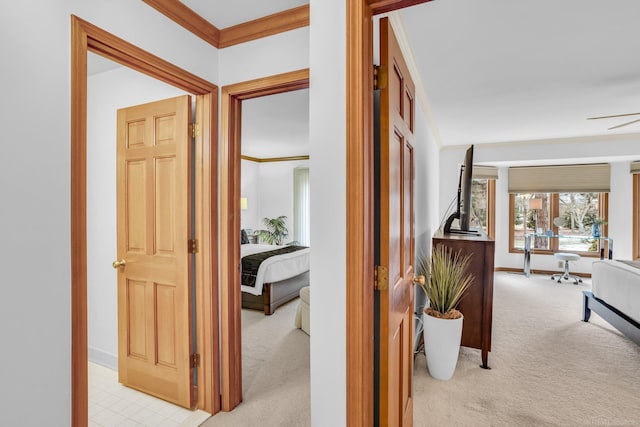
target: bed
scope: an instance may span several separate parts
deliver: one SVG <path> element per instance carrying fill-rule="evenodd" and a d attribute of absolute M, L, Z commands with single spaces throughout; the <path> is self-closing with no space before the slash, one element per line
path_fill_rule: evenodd
<path fill-rule="evenodd" d="M 266 315 L 270 315 L 281 305 L 297 297 L 301 288 L 309 285 L 310 248 L 299 246 L 279 246 L 260 244 L 241 244 L 242 272 L 241 288 L 242 292 L 242 307 L 252 309 L 263 310 Z"/>
<path fill-rule="evenodd" d="M 593 263 L 592 276 L 592 291 L 583 290 L 583 321 L 588 322 L 592 310 L 630 339 L 640 345 L 640 261 L 600 260 Z"/>

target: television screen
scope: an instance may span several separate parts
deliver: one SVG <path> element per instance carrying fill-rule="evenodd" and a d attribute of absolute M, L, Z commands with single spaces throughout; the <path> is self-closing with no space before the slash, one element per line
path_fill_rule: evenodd
<path fill-rule="evenodd" d="M 471 193 L 473 169 L 473 157 L 474 147 L 472 144 L 466 151 L 463 163 L 460 168 L 459 183 L 457 193 L 457 198 L 456 211 L 447 218 L 444 228 L 444 233 L 476 233 L 470 230 L 471 206 Z M 452 228 L 452 224 L 455 219 L 459 219 L 459 229 Z"/>

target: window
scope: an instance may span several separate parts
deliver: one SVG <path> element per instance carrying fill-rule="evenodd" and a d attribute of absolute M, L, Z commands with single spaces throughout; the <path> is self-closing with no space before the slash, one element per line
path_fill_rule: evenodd
<path fill-rule="evenodd" d="M 298 167 L 294 169 L 294 239 L 299 245 L 310 246 L 310 198 L 309 175 L 309 168 Z"/>
<path fill-rule="evenodd" d="M 475 229 L 482 229 L 490 238 L 495 238 L 495 179 L 473 179 L 472 184 L 471 211 L 470 228 Z"/>
<path fill-rule="evenodd" d="M 562 193 L 510 193 L 510 247 L 512 252 L 524 249 L 524 235 L 535 233 L 539 235 L 550 233 L 561 237 L 551 239 L 543 236 L 536 236 L 532 242 L 532 249 L 539 253 L 563 251 L 575 252 L 588 256 L 598 256 L 600 249 L 600 241 L 597 236 L 606 236 L 606 224 L 608 205 L 608 193 L 578 192 L 566 192 Z"/>

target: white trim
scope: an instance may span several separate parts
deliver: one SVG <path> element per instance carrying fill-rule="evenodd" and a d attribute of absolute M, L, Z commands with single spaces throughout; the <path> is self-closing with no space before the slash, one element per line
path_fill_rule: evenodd
<path fill-rule="evenodd" d="M 92 347 L 88 347 L 88 358 L 89 362 L 95 363 L 113 370 L 118 370 L 118 356 Z"/>

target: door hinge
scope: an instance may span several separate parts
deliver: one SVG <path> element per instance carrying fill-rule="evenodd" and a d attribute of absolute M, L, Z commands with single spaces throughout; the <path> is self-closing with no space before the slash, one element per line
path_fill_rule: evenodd
<path fill-rule="evenodd" d="M 386 66 L 382 66 L 374 65 L 374 73 L 373 77 L 374 81 L 374 90 L 385 89 L 387 86 L 388 79 L 388 75 Z"/>
<path fill-rule="evenodd" d="M 388 289 L 389 285 L 388 276 L 388 269 L 383 266 L 376 266 L 374 273 L 375 282 L 374 286 L 374 290 L 380 291 L 384 291 Z"/>
<path fill-rule="evenodd" d="M 188 253 L 190 253 L 194 254 L 198 252 L 199 248 L 198 240 L 196 239 L 189 239 L 188 242 Z"/>
<path fill-rule="evenodd" d="M 200 356 L 198 353 L 194 353 L 190 355 L 191 363 L 191 368 L 195 368 L 199 367 L 200 363 Z"/>
<path fill-rule="evenodd" d="M 194 122 L 189 124 L 189 134 L 190 134 L 192 138 L 194 138 L 200 135 L 200 128 L 199 124 Z"/>

